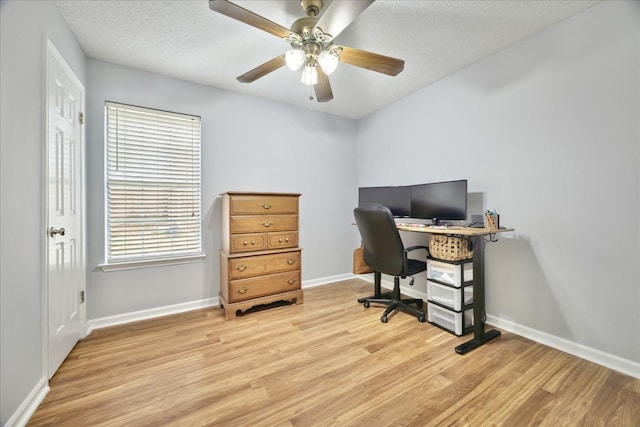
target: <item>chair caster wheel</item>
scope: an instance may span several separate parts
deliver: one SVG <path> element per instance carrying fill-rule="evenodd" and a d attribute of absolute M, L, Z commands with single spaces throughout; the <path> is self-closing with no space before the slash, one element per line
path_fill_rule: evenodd
<path fill-rule="evenodd" d="M 386 315 L 382 315 L 380 319 L 382 323 L 387 323 L 388 319 Z"/>
<path fill-rule="evenodd" d="M 418 321 L 422 323 L 426 322 L 426 318 L 423 314 L 422 316 L 418 317 Z"/>
<path fill-rule="evenodd" d="M 370 303 L 367 301 L 363 303 L 364 308 L 368 308 L 370 307 Z"/>

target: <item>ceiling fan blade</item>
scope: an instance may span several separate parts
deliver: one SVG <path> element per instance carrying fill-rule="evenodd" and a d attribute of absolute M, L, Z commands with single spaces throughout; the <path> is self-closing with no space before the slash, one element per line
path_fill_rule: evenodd
<path fill-rule="evenodd" d="M 351 1 L 334 1 L 325 7 L 325 11 L 315 26 L 321 28 L 323 32 L 329 34 L 335 38 L 339 34 L 360 14 L 372 4 L 376 0 L 355 0 Z"/>
<path fill-rule="evenodd" d="M 274 35 L 282 38 L 288 36 L 291 32 L 290 30 L 265 18 L 239 6 L 226 0 L 209 0 L 209 8 L 212 10 L 234 19 Z"/>
<path fill-rule="evenodd" d="M 316 96 L 318 102 L 325 102 L 329 101 L 333 99 L 333 95 L 331 87 L 328 76 L 324 72 L 321 67 L 316 67 L 317 74 L 318 80 L 314 88 Z"/>
<path fill-rule="evenodd" d="M 343 50 L 340 54 L 340 62 L 363 68 L 392 76 L 395 76 L 404 70 L 404 60 L 389 57 L 348 47 L 342 46 Z"/>
<path fill-rule="evenodd" d="M 242 75 L 237 77 L 237 80 L 242 83 L 250 83 L 272 72 L 285 65 L 285 55 L 283 54 L 274 58 L 259 66 L 247 72 Z"/>

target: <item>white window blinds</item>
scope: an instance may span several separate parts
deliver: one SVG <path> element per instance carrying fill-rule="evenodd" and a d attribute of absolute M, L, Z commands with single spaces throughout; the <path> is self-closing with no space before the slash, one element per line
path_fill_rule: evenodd
<path fill-rule="evenodd" d="M 181 257 L 201 253 L 201 129 L 199 117 L 106 102 L 106 145 L 107 237 L 107 263 L 138 260 Z"/>

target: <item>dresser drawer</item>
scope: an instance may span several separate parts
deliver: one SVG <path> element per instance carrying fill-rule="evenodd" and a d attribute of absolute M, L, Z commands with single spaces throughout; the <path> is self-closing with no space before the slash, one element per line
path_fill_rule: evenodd
<path fill-rule="evenodd" d="M 278 249 L 292 247 L 296 247 L 298 244 L 298 232 L 285 232 L 283 233 L 268 233 L 268 245 L 269 249 Z"/>
<path fill-rule="evenodd" d="M 289 213 L 294 214 L 298 213 L 298 196 L 276 195 L 261 194 L 257 195 L 230 195 L 230 215 L 259 214 L 285 214 Z"/>
<path fill-rule="evenodd" d="M 301 266 L 301 252 L 298 251 L 275 254 L 259 255 L 235 258 L 229 259 L 229 279 L 232 280 L 286 271 L 300 270 Z"/>
<path fill-rule="evenodd" d="M 230 250 L 233 253 L 255 251 L 265 250 L 267 247 L 267 235 L 263 233 L 261 234 L 247 234 L 231 235 Z"/>
<path fill-rule="evenodd" d="M 236 216 L 232 216 L 230 220 L 230 234 L 268 232 L 279 231 L 297 231 L 298 227 L 298 215 L 293 214 L 291 215 L 258 215 Z"/>
<path fill-rule="evenodd" d="M 230 287 L 229 292 L 230 302 L 236 302 L 263 296 L 301 289 L 300 278 L 300 269 L 294 271 L 274 274 L 270 275 L 237 280 L 230 282 Z"/>

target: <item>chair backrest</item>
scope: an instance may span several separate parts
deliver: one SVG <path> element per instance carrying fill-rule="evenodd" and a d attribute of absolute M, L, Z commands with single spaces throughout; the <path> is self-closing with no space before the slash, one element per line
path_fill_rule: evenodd
<path fill-rule="evenodd" d="M 363 253 L 365 262 L 374 270 L 383 273 L 396 276 L 404 276 L 404 247 L 396 225 L 390 210 L 386 207 L 380 205 L 373 204 L 360 206 L 354 209 L 355 220 L 360 233 L 363 245 Z"/>

